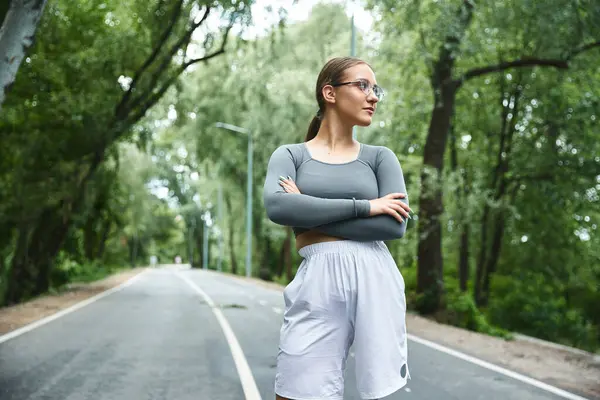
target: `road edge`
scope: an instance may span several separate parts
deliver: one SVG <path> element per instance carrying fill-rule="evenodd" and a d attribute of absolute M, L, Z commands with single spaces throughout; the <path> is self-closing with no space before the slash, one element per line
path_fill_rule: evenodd
<path fill-rule="evenodd" d="M 125 281 L 118 285 L 87 298 L 68 307 L 60 310 L 55 313 L 29 323 L 21 327 L 4 334 L 0 336 L 0 344 L 22 335 L 46 324 L 59 318 L 82 308 L 113 293 L 117 292 L 134 283 L 144 274 L 148 272 L 148 268 L 147 267 Z"/>
<path fill-rule="evenodd" d="M 593 400 L 583 393 L 574 392 L 552 385 L 534 377 L 508 368 L 491 361 L 487 361 L 483 358 L 468 354 L 466 352 L 444 345 L 440 344 L 428 339 L 409 333 L 408 336 L 412 341 L 479 366 L 488 369 L 537 388 L 569 400 Z M 248 284 L 255 284 L 267 289 L 277 291 L 282 291 L 285 286 L 275 282 L 266 281 L 253 277 L 247 277 L 231 274 L 231 273 L 208 270 L 209 272 L 232 278 Z M 558 348 L 558 346 L 552 346 L 552 342 L 543 343 L 541 339 L 528 341 L 535 342 L 539 345 L 551 348 Z M 573 353 L 586 353 L 593 356 L 593 353 L 589 353 L 582 350 L 573 348 Z"/>

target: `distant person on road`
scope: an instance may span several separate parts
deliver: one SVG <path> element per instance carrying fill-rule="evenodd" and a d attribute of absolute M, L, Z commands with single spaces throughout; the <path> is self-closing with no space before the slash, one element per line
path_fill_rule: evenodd
<path fill-rule="evenodd" d="M 281 330 L 275 382 L 276 400 L 301 400 L 305 399 L 342 400 L 344 390 L 344 372 L 350 346 L 354 344 L 356 363 L 356 379 L 359 393 L 363 399 L 380 399 L 404 387 L 408 379 L 405 286 L 403 278 L 383 241 L 403 238 L 410 209 L 401 166 L 395 154 L 388 147 L 369 145 L 353 139 L 353 126 L 370 126 L 378 103 L 385 93 L 377 84 L 373 70 L 367 63 L 357 58 L 343 57 L 329 60 L 319 74 L 316 86 L 317 112 L 310 125 L 304 142 L 282 145 L 273 152 L 268 165 L 263 194 L 267 215 L 274 223 L 293 227 L 298 251 L 303 259 L 293 280 L 284 289 L 285 311 Z"/>

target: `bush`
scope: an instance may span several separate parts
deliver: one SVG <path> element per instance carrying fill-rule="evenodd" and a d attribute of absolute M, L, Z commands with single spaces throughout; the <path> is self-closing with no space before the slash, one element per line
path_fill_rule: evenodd
<path fill-rule="evenodd" d="M 492 283 L 491 298 L 488 313 L 490 320 L 511 330 L 543 339 L 591 350 L 595 350 L 598 345 L 593 324 L 585 319 L 582 311 L 568 306 L 559 283 L 550 281 L 545 275 L 532 273 L 525 273 L 519 280 L 513 276 L 506 276 L 496 275 Z"/>
<path fill-rule="evenodd" d="M 51 272 L 50 279 L 51 284 L 50 287 L 54 289 L 59 288 L 69 283 L 78 282 L 90 282 L 102 279 L 120 270 L 122 268 L 106 266 L 97 261 L 90 262 L 85 264 L 81 264 L 69 258 L 65 253 L 61 252 L 58 257 Z"/>
<path fill-rule="evenodd" d="M 512 338 L 512 335 L 507 331 L 489 323 L 484 313 L 477 308 L 473 295 L 469 292 L 460 292 L 458 282 L 454 279 L 447 279 L 446 287 L 445 306 L 445 314 L 446 323 L 473 331 L 479 332 L 508 339 Z"/>

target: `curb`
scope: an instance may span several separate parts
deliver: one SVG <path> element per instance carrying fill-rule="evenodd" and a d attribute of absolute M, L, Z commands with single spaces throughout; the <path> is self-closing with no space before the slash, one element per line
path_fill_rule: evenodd
<path fill-rule="evenodd" d="M 532 343 L 549 348 L 564 351 L 573 354 L 585 357 L 590 359 L 592 364 L 600 366 L 600 354 L 596 353 L 592 353 L 584 350 L 552 342 L 529 336 L 516 332 L 508 332 L 513 335 L 514 339 Z M 211 270 L 207 271 L 227 276 L 247 282 L 255 280 L 266 283 L 271 289 L 278 290 L 274 286 L 280 286 L 282 290 L 284 286 L 274 282 L 265 281 L 259 278 L 253 277 L 249 279 L 239 275 L 234 275 L 230 273 Z M 407 314 L 423 317 L 423 316 L 411 310 L 407 310 Z M 452 324 L 447 326 L 453 326 Z M 460 329 L 459 327 L 455 327 Z"/>
<path fill-rule="evenodd" d="M 0 344 L 22 335 L 57 319 L 63 316 L 78 310 L 94 302 L 121 290 L 132 284 L 142 276 L 148 272 L 148 268 L 144 268 L 120 284 L 79 301 L 65 308 L 60 309 L 53 313 L 41 318 L 36 319 L 25 325 L 0 335 Z"/>
<path fill-rule="evenodd" d="M 580 349 L 556 343 L 533 337 L 522 334 L 515 332 L 513 332 L 515 339 L 523 340 L 524 341 L 533 343 L 550 348 L 565 351 L 570 353 L 579 355 L 591 358 L 595 363 L 600 364 L 600 354 L 593 353 Z"/>

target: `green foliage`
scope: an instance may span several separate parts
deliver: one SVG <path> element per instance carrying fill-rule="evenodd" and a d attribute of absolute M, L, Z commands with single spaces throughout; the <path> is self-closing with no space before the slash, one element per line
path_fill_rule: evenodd
<path fill-rule="evenodd" d="M 479 330 L 487 330 L 482 315 L 487 315 L 491 324 L 589 348 L 599 345 L 600 331 L 597 313 L 589 305 L 597 299 L 600 266 L 598 225 L 599 207 L 600 145 L 594 134 L 600 109 L 598 86 L 590 83 L 600 80 L 596 66 L 599 58 L 597 42 L 600 35 L 597 23 L 600 9 L 590 0 L 575 4 L 568 1 L 470 3 L 472 15 L 465 25 L 464 2 L 402 1 L 373 0 L 368 3 L 377 17 L 376 31 L 383 36 L 372 48 L 379 68 L 378 79 L 393 89 L 382 106 L 380 143 L 390 145 L 402 156 L 423 157 L 425 138 L 430 126 L 436 123 L 431 111 L 444 104 L 432 104 L 431 84 L 441 70 L 450 69 L 453 78 L 485 68 L 477 78 L 465 80 L 457 93 L 443 170 L 442 250 L 447 307 L 439 313 L 452 313 L 449 322 Z M 508 290 L 499 293 L 494 289 L 497 278 L 517 281 L 525 270 L 542 277 L 554 288 L 561 282 L 556 298 L 546 306 L 562 313 L 569 322 L 546 322 L 552 313 L 536 303 L 530 307 L 541 312 L 535 320 L 518 317 L 516 300 L 499 319 Z M 413 273 L 413 269 L 402 269 L 415 261 L 417 239 L 409 231 L 401 243 L 393 244 L 394 252 L 403 272 Z M 568 66 L 559 69 L 546 66 L 503 68 L 500 63 L 513 60 L 564 60 L 568 57 Z M 468 250 L 466 256 L 469 266 L 468 295 L 455 290 L 459 259 Z M 542 299 L 547 290 L 538 282 L 527 281 L 534 298 Z M 429 301 L 426 287 L 421 295 L 408 292 L 410 304 Z M 473 301 L 477 285 L 489 293 L 489 307 L 483 300 Z M 482 278 L 476 282 L 480 272 L 490 277 L 493 288 L 485 289 Z M 435 63 L 446 50 L 450 53 L 446 63 L 435 70 Z M 418 198 L 419 180 L 409 190 L 412 199 Z M 509 287 L 518 297 L 522 292 L 519 287 Z M 467 230 L 467 249 L 461 234 Z M 410 203 L 419 214 L 419 204 Z"/>
<path fill-rule="evenodd" d="M 69 283 L 80 282 L 90 282 L 98 280 L 108 276 L 111 274 L 123 269 L 122 267 L 110 267 L 97 260 L 90 262 L 80 263 L 69 258 L 68 254 L 61 252 L 57 258 L 56 265 L 52 272 L 51 279 L 51 288 L 58 289 Z"/>
<path fill-rule="evenodd" d="M 112 271 L 111 265 L 144 265 L 152 254 L 169 263 L 178 254 L 197 267 L 203 258 L 203 238 L 208 238 L 209 268 L 216 268 L 220 240 L 224 240 L 223 270 L 242 272 L 245 260 L 246 137 L 214 126 L 219 120 L 249 129 L 254 137 L 254 255 L 255 275 L 287 285 L 300 261 L 292 243 L 291 266 L 283 266 L 286 230 L 270 222 L 264 212 L 261 191 L 269 155 L 279 144 L 301 142 L 315 110 L 314 85 L 320 67 L 332 56 L 347 55 L 350 42 L 349 20 L 340 4 L 318 4 L 307 21 L 274 27 L 263 37 L 231 43 L 225 54 L 181 72 L 183 48 L 171 56 L 165 46 L 142 74 L 141 67 L 159 43 L 178 2 L 128 0 L 107 2 L 60 0 L 49 2 L 32 48 L 3 107 L 0 130 L 0 302 L 7 297 L 9 282 L 34 281 L 38 272 L 50 265 L 51 286 L 58 287 L 70 281 L 96 279 Z M 464 81 L 457 95 L 443 170 L 442 250 L 446 291 L 443 306 L 435 318 L 468 329 L 508 338 L 507 329 L 589 349 L 600 347 L 600 236 L 597 231 L 600 218 L 600 147 L 596 127 L 600 113 L 599 56 L 597 48 L 571 58 L 567 69 L 543 67 L 511 68 Z M 358 54 L 374 66 L 378 83 L 388 91 L 371 127 L 358 129 L 359 141 L 389 147 L 399 156 L 416 219 L 410 221 L 405 238 L 388 244 L 405 278 L 408 305 L 411 309 L 428 300 L 426 292 L 416 295 L 419 200 L 425 139 L 432 120 L 434 65 L 442 50 L 451 52 L 453 79 L 475 69 L 525 57 L 559 59 L 600 37 L 597 24 L 599 9 L 589 0 L 474 2 L 472 18 L 466 22 L 459 13 L 462 2 L 370 0 L 376 23 L 372 32 L 358 32 Z M 208 3 L 187 0 L 166 44 L 173 46 L 189 26 L 190 12 Z M 224 17 L 240 17 L 242 28 L 248 21 L 248 1 L 211 2 Z M 477 303 L 474 294 L 476 272 L 491 264 L 489 304 Z M 464 249 L 461 234 L 468 228 L 468 292 L 458 290 L 458 264 Z M 197 48 L 202 55 L 218 49 L 222 30 L 202 36 Z M 34 254 L 31 243 L 37 237 L 45 251 Z M 35 257 L 34 268 L 14 268 Z M 56 247 L 52 241 L 62 231 L 64 238 Z M 132 91 L 127 94 L 135 76 L 141 74 Z M 224 202 L 217 199 L 221 187 Z"/>
<path fill-rule="evenodd" d="M 446 308 L 444 312 L 444 319 L 447 323 L 470 330 L 509 339 L 513 336 L 505 329 L 499 328 L 498 326 L 507 327 L 499 323 L 495 326 L 491 325 L 486 316 L 477 306 L 472 293 L 459 291 L 456 280 L 448 280 L 446 288 Z"/>
<path fill-rule="evenodd" d="M 496 275 L 494 279 L 493 294 L 488 313 L 492 322 L 509 329 L 537 337 L 587 349 L 594 351 L 598 346 L 597 329 L 586 317 L 582 310 L 569 306 L 564 295 L 564 285 L 550 281 L 542 274 L 523 271 L 519 277 Z"/>

